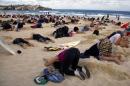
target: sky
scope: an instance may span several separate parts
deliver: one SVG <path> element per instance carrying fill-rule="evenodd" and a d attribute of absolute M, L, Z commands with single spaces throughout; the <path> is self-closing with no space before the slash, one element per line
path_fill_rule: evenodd
<path fill-rule="evenodd" d="M 130 11 L 130 0 L 0 0 L 0 4 L 2 5 L 2 4 L 6 5 L 4 4 L 8 5 L 6 4 L 26 4 L 37 5 L 41 5 L 47 7 L 49 7 L 55 9 L 79 9 L 94 10 L 110 10 L 125 11 Z"/>

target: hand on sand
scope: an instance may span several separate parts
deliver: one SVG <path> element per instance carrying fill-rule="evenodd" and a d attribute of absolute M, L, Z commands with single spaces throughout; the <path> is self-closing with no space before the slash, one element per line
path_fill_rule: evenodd
<path fill-rule="evenodd" d="M 45 58 L 43 58 L 44 65 L 47 66 L 48 66 L 48 60 Z"/>

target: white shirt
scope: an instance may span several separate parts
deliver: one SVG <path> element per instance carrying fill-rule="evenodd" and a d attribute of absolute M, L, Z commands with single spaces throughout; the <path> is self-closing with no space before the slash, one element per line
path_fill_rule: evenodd
<path fill-rule="evenodd" d="M 111 37 L 110 37 L 109 41 L 110 39 L 111 43 L 115 44 L 117 41 L 121 36 L 121 35 L 117 33 L 118 34 L 116 34 Z"/>

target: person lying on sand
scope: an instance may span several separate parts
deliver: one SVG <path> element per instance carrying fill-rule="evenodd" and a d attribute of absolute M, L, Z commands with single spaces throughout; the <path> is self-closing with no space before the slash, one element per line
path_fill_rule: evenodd
<path fill-rule="evenodd" d="M 88 69 L 86 67 L 86 69 L 83 67 L 79 67 L 78 65 L 80 53 L 79 49 L 75 48 L 70 48 L 68 49 L 67 49 L 63 51 L 56 56 L 50 59 L 44 59 L 46 58 L 43 59 L 45 63 L 45 66 L 49 66 L 53 64 L 55 68 L 59 70 L 60 73 L 64 75 L 64 74 L 73 76 L 77 76 L 81 78 L 83 81 L 85 78 L 87 73 L 87 77 L 89 78 L 90 77 L 90 73 Z"/>
<path fill-rule="evenodd" d="M 33 47 L 35 46 L 24 39 L 22 38 L 17 38 L 13 40 L 13 44 L 15 44 L 19 45 L 23 48 L 25 49 L 29 46 Z"/>
<path fill-rule="evenodd" d="M 3 21 L 5 22 L 2 22 L 1 27 L 3 27 L 3 29 L 1 30 L 12 31 L 13 31 L 12 25 L 7 21 Z"/>
<path fill-rule="evenodd" d="M 32 34 L 32 37 L 30 38 L 24 38 L 30 40 L 35 40 L 39 42 L 42 42 L 48 44 L 50 42 L 54 43 L 55 42 L 51 39 L 47 37 L 45 37 L 39 34 Z"/>

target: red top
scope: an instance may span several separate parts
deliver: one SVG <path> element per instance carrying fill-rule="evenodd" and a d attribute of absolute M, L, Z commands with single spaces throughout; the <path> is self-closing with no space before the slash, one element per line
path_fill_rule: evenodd
<path fill-rule="evenodd" d="M 126 23 L 122 25 L 121 28 L 127 29 L 129 25 L 129 23 Z"/>
<path fill-rule="evenodd" d="M 63 51 L 57 55 L 57 56 L 60 62 L 61 60 L 61 62 L 64 61 L 65 57 L 65 54 L 66 50 Z"/>

